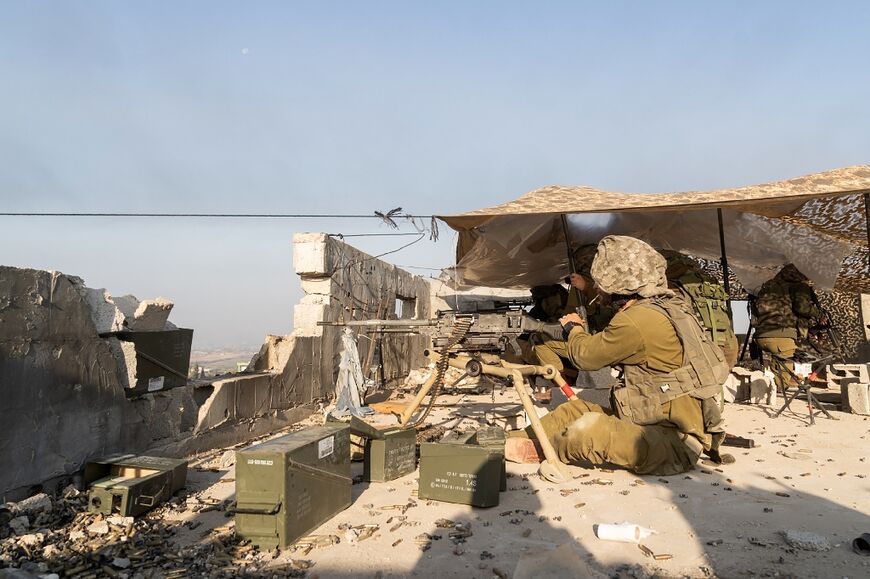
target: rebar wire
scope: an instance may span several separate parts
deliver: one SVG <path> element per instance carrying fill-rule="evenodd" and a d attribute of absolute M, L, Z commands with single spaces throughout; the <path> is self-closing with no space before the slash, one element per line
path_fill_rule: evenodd
<path fill-rule="evenodd" d="M 418 232 L 406 232 L 402 233 L 369 233 L 353 234 L 331 233 L 326 234 L 330 237 L 335 237 L 341 239 L 353 237 L 380 237 L 403 236 L 415 236 L 421 234 Z"/>

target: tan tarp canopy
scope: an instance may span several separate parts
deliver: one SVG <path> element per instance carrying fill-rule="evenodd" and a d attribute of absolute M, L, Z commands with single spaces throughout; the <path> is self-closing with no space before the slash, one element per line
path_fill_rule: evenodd
<path fill-rule="evenodd" d="M 456 215 L 438 217 L 459 233 L 455 272 L 457 284 L 517 288 L 555 282 L 566 275 L 569 269 L 561 216 L 566 213 L 573 247 L 595 243 L 607 234 L 636 235 L 656 247 L 682 251 L 701 258 L 718 260 L 721 253 L 716 209 L 722 209 L 724 236 L 729 265 L 746 288 L 755 290 L 784 264 L 791 262 L 815 281 L 820 288 L 870 292 L 867 257 L 867 229 L 864 194 L 870 193 L 870 165 L 859 165 L 762 185 L 707 191 L 653 194 L 614 193 L 587 187 L 550 186 L 532 191 L 509 203 Z"/>

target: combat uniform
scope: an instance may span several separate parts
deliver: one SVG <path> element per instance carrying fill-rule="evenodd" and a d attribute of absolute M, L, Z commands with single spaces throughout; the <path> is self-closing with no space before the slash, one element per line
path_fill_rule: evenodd
<path fill-rule="evenodd" d="M 574 263 L 578 270 L 578 274 L 584 277 L 587 283 L 582 291 L 585 308 L 590 331 L 594 333 L 603 330 L 607 325 L 614 314 L 614 310 L 604 301 L 595 288 L 591 278 L 591 266 L 598 248 L 595 244 L 587 244 L 576 249 L 574 253 Z M 528 363 L 545 365 L 549 364 L 554 366 L 560 373 L 565 371 L 564 363 L 568 358 L 567 343 L 561 335 L 553 336 L 543 333 L 536 333 L 533 338 L 533 356 L 527 359 Z M 581 291 L 571 286 L 565 309 L 560 316 L 576 312 L 579 306 L 578 293 Z"/>
<path fill-rule="evenodd" d="M 704 449 L 715 452 L 724 435 L 724 427 L 714 397 L 728 373 L 722 352 L 707 339 L 690 306 L 667 289 L 664 258 L 640 240 L 619 236 L 607 236 L 602 241 L 592 269 L 592 276 L 604 291 L 623 296 L 637 295 L 641 298 L 625 306 L 602 332 L 593 335 L 576 325 L 568 335 L 567 354 L 573 364 L 584 370 L 593 370 L 611 365 L 622 369 L 622 383 L 611 391 L 612 412 L 582 400 L 567 402 L 540 420 L 560 457 L 565 462 L 589 461 L 595 464 L 612 463 L 642 474 L 672 475 L 691 469 Z M 521 431 L 513 436 L 530 436 L 532 431 Z"/>
<path fill-rule="evenodd" d="M 798 340 L 806 340 L 810 327 L 820 319 L 821 315 L 814 292 L 807 279 L 794 265 L 788 264 L 774 278 L 764 283 L 753 305 L 753 313 L 755 328 L 755 341 L 761 350 L 790 361 L 796 352 Z M 779 387 L 784 387 L 777 372 L 777 380 Z"/>
<path fill-rule="evenodd" d="M 543 333 L 538 333 L 533 336 L 533 349 L 534 355 L 528 362 L 543 365 L 551 364 L 560 372 L 564 372 L 564 360 L 569 359 L 568 346 L 566 340 Z M 609 305 L 604 304 L 593 287 L 593 283 L 589 283 L 583 293 L 589 327 L 593 333 L 603 330 L 613 316 L 613 310 Z M 570 291 L 565 309 L 557 318 L 567 314 L 576 312 L 578 302 L 575 291 Z"/>
<path fill-rule="evenodd" d="M 569 292 L 561 285 L 557 284 L 549 285 L 536 286 L 531 289 L 531 292 L 534 305 L 528 314 L 537 320 L 545 322 L 555 322 L 564 314 L 568 306 L 569 300 Z"/>
<path fill-rule="evenodd" d="M 675 251 L 664 250 L 660 251 L 667 261 L 666 277 L 670 288 L 680 293 L 684 299 L 692 305 L 711 341 L 721 348 L 729 367 L 735 366 L 739 355 L 739 347 L 727 305 L 728 295 L 717 279 L 703 271 L 698 263 L 684 254 Z"/>
<path fill-rule="evenodd" d="M 550 323 L 555 322 L 568 311 L 574 311 L 568 307 L 570 301 L 568 289 L 558 284 L 534 286 L 531 290 L 533 306 L 527 314 L 539 322 Z M 539 363 L 534 354 L 534 345 L 549 338 L 538 336 L 534 333 L 529 333 L 518 336 L 514 344 L 507 348 L 503 356 L 506 361 L 520 364 Z"/>

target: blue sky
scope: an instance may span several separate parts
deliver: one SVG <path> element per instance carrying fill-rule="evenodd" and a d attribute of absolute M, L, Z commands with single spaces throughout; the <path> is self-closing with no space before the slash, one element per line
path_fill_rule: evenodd
<path fill-rule="evenodd" d="M 623 191 L 669 191 L 751 184 L 869 161 L 870 155 L 869 3 L 535 2 L 248 2 L 7 2 L 3 3 L 0 35 L 0 202 L 6 211 L 147 211 L 365 213 L 400 206 L 414 213 L 449 213 L 499 203 L 546 184 L 583 184 Z M 197 346 L 258 344 L 265 333 L 287 333 L 300 291 L 292 272 L 290 239 L 294 231 L 387 232 L 375 222 L 339 221 L 231 222 L 0 218 L 0 264 L 57 269 L 84 277 L 90 285 L 144 297 L 163 295 L 176 300 L 175 322 L 195 328 Z M 440 243 L 422 242 L 391 257 L 397 264 L 439 267 L 451 262 L 453 238 L 444 229 Z M 375 254 L 403 244 L 406 238 L 356 238 L 352 243 Z"/>

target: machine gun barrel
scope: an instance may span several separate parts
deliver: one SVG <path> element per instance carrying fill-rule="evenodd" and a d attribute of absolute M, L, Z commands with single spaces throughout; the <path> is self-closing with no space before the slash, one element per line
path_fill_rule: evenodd
<path fill-rule="evenodd" d="M 391 319 L 387 320 L 381 319 L 371 319 L 369 320 L 352 320 L 344 322 L 332 321 L 321 321 L 317 322 L 317 326 L 360 327 L 395 327 L 399 328 L 410 327 L 421 327 L 434 326 L 438 325 L 438 320 L 415 320 Z"/>

